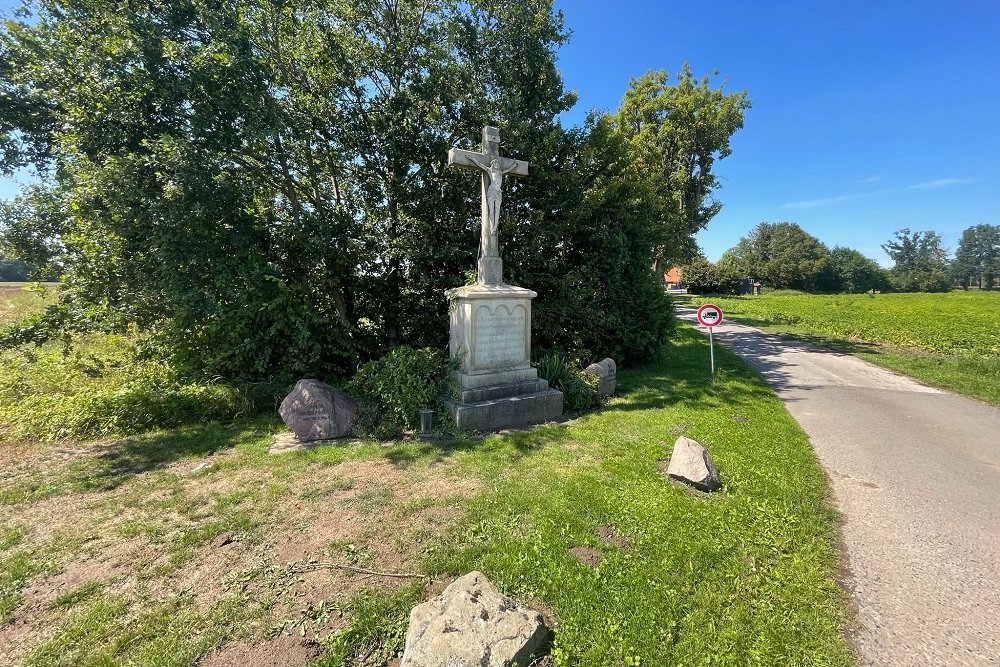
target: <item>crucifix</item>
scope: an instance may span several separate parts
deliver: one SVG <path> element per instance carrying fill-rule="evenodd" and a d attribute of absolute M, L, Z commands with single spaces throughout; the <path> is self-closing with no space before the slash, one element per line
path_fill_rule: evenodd
<path fill-rule="evenodd" d="M 481 234 L 478 270 L 478 282 L 486 284 L 502 284 L 502 262 L 499 255 L 498 232 L 499 214 L 502 201 L 502 184 L 504 175 L 528 176 L 528 162 L 502 157 L 499 153 L 500 134 L 498 128 L 486 126 L 483 131 L 482 153 L 455 148 L 450 149 L 448 155 L 448 164 L 480 172 L 482 179 L 482 201 Z"/>

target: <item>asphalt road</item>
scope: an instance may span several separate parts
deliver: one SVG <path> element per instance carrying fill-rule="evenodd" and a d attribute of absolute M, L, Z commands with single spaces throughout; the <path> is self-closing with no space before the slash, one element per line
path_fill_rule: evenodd
<path fill-rule="evenodd" d="M 842 538 L 853 580 L 846 584 L 856 606 L 859 627 L 852 635 L 863 665 L 1000 665 L 1000 410 L 958 395 L 931 388 L 861 360 L 725 321 L 715 329 L 715 342 L 725 345 L 764 377 L 805 431 L 831 481 L 835 505 L 844 516 Z M 694 323 L 694 310 L 678 309 L 681 318 Z"/>

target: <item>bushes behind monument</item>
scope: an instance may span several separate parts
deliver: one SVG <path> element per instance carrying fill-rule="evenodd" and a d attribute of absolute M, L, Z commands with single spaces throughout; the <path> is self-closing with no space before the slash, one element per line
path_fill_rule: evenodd
<path fill-rule="evenodd" d="M 416 428 L 419 424 L 419 410 L 434 409 L 436 427 L 450 422 L 449 411 L 443 402 L 456 399 L 457 388 L 450 372 L 457 368 L 457 363 L 449 359 L 444 352 L 429 348 L 417 349 L 400 345 L 381 358 L 363 365 L 344 389 L 358 402 L 358 418 L 354 429 L 359 435 L 378 439 L 394 435 L 404 428 Z"/>

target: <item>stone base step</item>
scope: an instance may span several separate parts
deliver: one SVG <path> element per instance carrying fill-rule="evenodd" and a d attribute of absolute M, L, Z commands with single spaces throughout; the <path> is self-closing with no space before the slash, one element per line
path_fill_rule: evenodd
<path fill-rule="evenodd" d="M 543 379 L 534 379 L 520 382 L 502 384 L 472 389 L 465 389 L 460 392 L 460 403 L 471 403 L 540 392 L 550 388 L 547 381 Z"/>
<path fill-rule="evenodd" d="M 485 432 L 504 427 L 548 421 L 560 416 L 563 409 L 563 393 L 554 389 L 546 389 L 535 392 L 467 403 L 463 402 L 450 404 L 456 425 L 461 429 Z"/>

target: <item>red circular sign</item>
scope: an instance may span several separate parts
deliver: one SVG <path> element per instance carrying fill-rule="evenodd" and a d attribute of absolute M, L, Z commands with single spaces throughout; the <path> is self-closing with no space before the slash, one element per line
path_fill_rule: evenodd
<path fill-rule="evenodd" d="M 698 309 L 697 314 L 698 322 L 704 326 L 709 327 L 713 327 L 721 323 L 723 319 L 723 315 L 721 309 L 717 306 L 713 304 L 705 304 Z"/>

